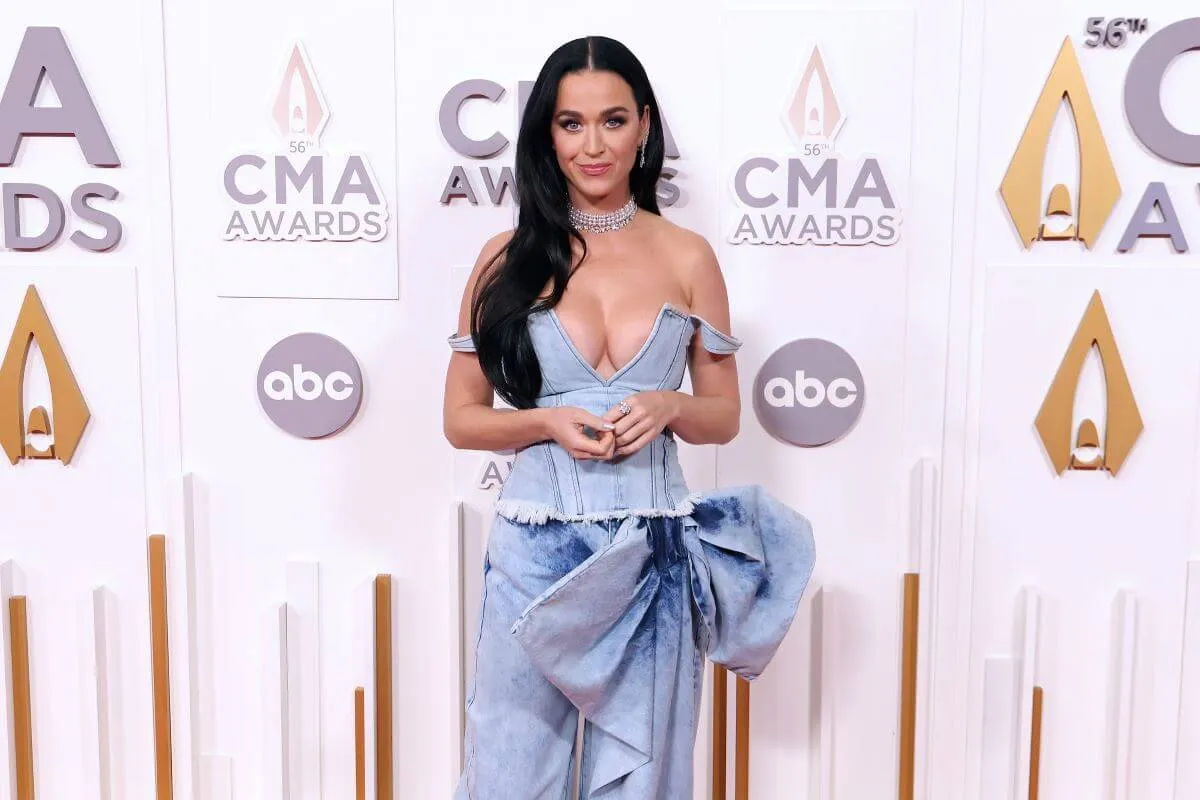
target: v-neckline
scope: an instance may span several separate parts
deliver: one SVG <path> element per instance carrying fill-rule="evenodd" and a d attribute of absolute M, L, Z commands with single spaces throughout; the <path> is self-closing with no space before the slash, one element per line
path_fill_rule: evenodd
<path fill-rule="evenodd" d="M 604 386 L 609 386 L 639 361 L 652 344 L 661 326 L 663 319 L 668 311 L 683 315 L 685 314 L 669 302 L 664 302 L 658 311 L 650 330 L 642 345 L 632 358 L 619 368 L 610 376 L 606 378 L 599 373 L 581 353 L 569 335 L 553 307 L 547 309 L 547 313 L 555 325 L 568 348 L 575 357 L 592 376 Z"/>

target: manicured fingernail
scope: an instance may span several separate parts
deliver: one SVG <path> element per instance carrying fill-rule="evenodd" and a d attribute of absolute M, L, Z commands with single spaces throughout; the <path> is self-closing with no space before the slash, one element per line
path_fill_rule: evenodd
<path fill-rule="evenodd" d="M 607 423 L 603 426 L 605 430 L 613 430 L 615 427 L 615 425 L 611 423 Z"/>

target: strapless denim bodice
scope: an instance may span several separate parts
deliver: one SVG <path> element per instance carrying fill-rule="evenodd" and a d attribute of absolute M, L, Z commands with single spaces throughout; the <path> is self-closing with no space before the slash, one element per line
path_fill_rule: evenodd
<path fill-rule="evenodd" d="M 648 445 L 627 456 L 601 461 L 575 459 L 552 439 L 519 449 L 497 501 L 496 512 L 516 521 L 537 522 L 552 519 L 580 520 L 618 518 L 632 514 L 674 516 L 691 513 L 693 499 L 679 465 L 674 434 L 668 427 Z M 741 346 L 742 340 L 720 331 L 700 317 L 664 303 L 639 351 L 609 378 L 602 377 L 577 350 L 553 309 L 534 312 L 527 322 L 544 381 L 536 402 L 539 407 L 576 406 L 600 416 L 631 394 L 644 391 L 677 390 L 681 386 L 687 363 L 687 348 L 698 332 L 700 345 L 713 354 L 731 354 Z M 447 338 L 454 351 L 474 351 L 474 345 L 469 334 Z"/>

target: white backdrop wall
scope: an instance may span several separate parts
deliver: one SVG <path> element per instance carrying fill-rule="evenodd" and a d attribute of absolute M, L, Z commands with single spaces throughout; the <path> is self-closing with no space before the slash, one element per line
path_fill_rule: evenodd
<path fill-rule="evenodd" d="M 513 199 L 496 188 L 512 163 L 522 88 L 556 44 L 596 32 L 623 39 L 647 65 L 674 143 L 663 214 L 706 235 L 720 257 L 729 290 L 744 408 L 740 437 L 725 447 L 682 447 L 693 488 L 757 482 L 813 519 L 819 564 L 798 617 L 773 666 L 752 688 L 750 780 L 754 800 L 872 798 L 896 792 L 901 772 L 903 575 L 920 574 L 914 797 L 995 800 L 1028 795 L 1034 686 L 1044 693 L 1037 777 L 1044 797 L 1187 798 L 1200 794 L 1200 769 L 1186 756 L 1200 746 L 1200 532 L 1196 515 L 1200 363 L 1194 258 L 1153 237 L 1117 252 L 1148 183 L 1162 181 L 1189 241 L 1200 235 L 1193 175 L 1135 137 L 1121 95 L 1130 61 L 1157 31 L 1193 12 L 1180 0 L 1095 8 L 1077 0 L 859 3 L 556 3 L 216 2 L 206 4 L 48 0 L 10 9 L 0 44 L 0 76 L 12 71 L 30 27 L 59 28 L 121 164 L 93 167 L 72 136 L 25 136 L 2 182 L 44 184 L 64 200 L 64 235 L 37 250 L 0 249 L 0 346 L 5 344 L 29 286 L 35 286 L 92 414 L 74 459 L 0 461 L 0 595 L 28 597 L 35 785 L 43 798 L 142 798 L 156 791 L 146 537 L 167 536 L 174 795 L 210 799 L 351 797 L 355 780 L 354 688 L 366 689 L 367 783 L 375 786 L 372 580 L 391 575 L 395 796 L 449 798 L 458 770 L 461 714 L 489 513 L 510 454 L 453 451 L 441 436 L 441 380 L 464 280 L 485 238 L 513 224 Z M 1069 37 L 1122 191 L 1092 247 L 1073 240 L 1022 243 L 998 190 L 1061 48 Z M 1076 469 L 1057 475 L 1033 423 L 1089 303 L 1098 290 L 1145 427 L 1117 475 Z M 788 213 L 787 161 L 802 150 L 787 115 L 815 47 L 839 107 L 837 209 L 899 218 L 888 241 L 832 245 L 735 242 L 745 220 Z M 760 366 L 785 343 L 813 336 L 849 351 L 863 373 L 861 416 L 849 434 L 824 447 L 791 447 L 763 429 L 752 401 Z M 346 345 L 363 368 L 362 404 L 348 428 L 321 441 L 295 438 L 274 425 L 256 399 L 259 362 L 275 342 L 300 331 L 324 332 Z M 1059 106 L 1036 204 L 1039 215 L 1057 182 L 1079 203 L 1078 98 Z M 1078 386 L 1070 434 L 1089 416 L 1104 434 L 1114 359 L 1091 353 Z M 1200 56 L 1175 59 L 1161 88 L 1166 117 L 1186 133 L 1200 129 L 1193 97 Z M 70 204 L 75 187 L 95 181 L 117 188 L 116 198 L 91 202 L 121 223 L 120 242 L 97 253 L 67 238 L 105 230 Z M 1085 21 L 1108 10 L 1150 20 L 1118 47 L 1086 47 Z M 327 219 L 326 241 L 246 241 L 257 225 Z M 20 389 L 25 409 L 56 406 L 39 341 Z M 18 798 L 12 703 L 0 725 L 0 800 Z M 323 176 L 322 199 L 278 181 L 280 155 Z M 307 135 L 279 129 L 273 116 L 281 87 L 306 110 Z M 872 163 L 895 208 L 869 195 L 850 208 L 855 179 Z M 697 798 L 708 798 L 712 745 L 706 728 L 696 752 Z M 22 232 L 45 228 L 46 206 L 22 200 Z M 738 168 L 755 157 L 783 165 L 751 172 L 739 196 Z M 20 85 L 0 111 L 0 134 L 22 101 Z M 35 104 L 58 106 L 59 88 L 43 80 Z M 18 410 L 0 396 L 6 426 Z"/>

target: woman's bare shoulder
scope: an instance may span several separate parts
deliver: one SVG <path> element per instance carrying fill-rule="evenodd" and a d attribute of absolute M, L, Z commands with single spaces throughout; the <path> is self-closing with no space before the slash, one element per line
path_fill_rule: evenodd
<path fill-rule="evenodd" d="M 465 331 L 470 329 L 468 324 L 472 302 L 476 292 L 480 287 L 484 275 L 502 261 L 497 256 L 501 255 L 511 239 L 515 231 L 509 230 L 497 234 L 491 237 L 484 243 L 463 289 L 459 315 L 459 330 Z"/>
<path fill-rule="evenodd" d="M 477 263 L 477 267 L 481 265 L 486 264 L 496 258 L 507 246 L 515 233 L 515 229 L 511 229 L 495 234 L 486 240 L 481 249 Z"/>
<path fill-rule="evenodd" d="M 661 217 L 656 232 L 660 239 L 662 252 L 666 253 L 681 282 L 688 288 L 694 287 L 698 282 L 703 282 L 707 273 L 719 269 L 715 252 L 706 238 L 697 232 Z"/>
<path fill-rule="evenodd" d="M 514 230 L 507 230 L 496 234 L 487 239 L 481 248 L 468 280 L 467 288 L 471 289 L 490 268 L 498 265 L 502 261 L 500 257 L 514 235 Z"/>

